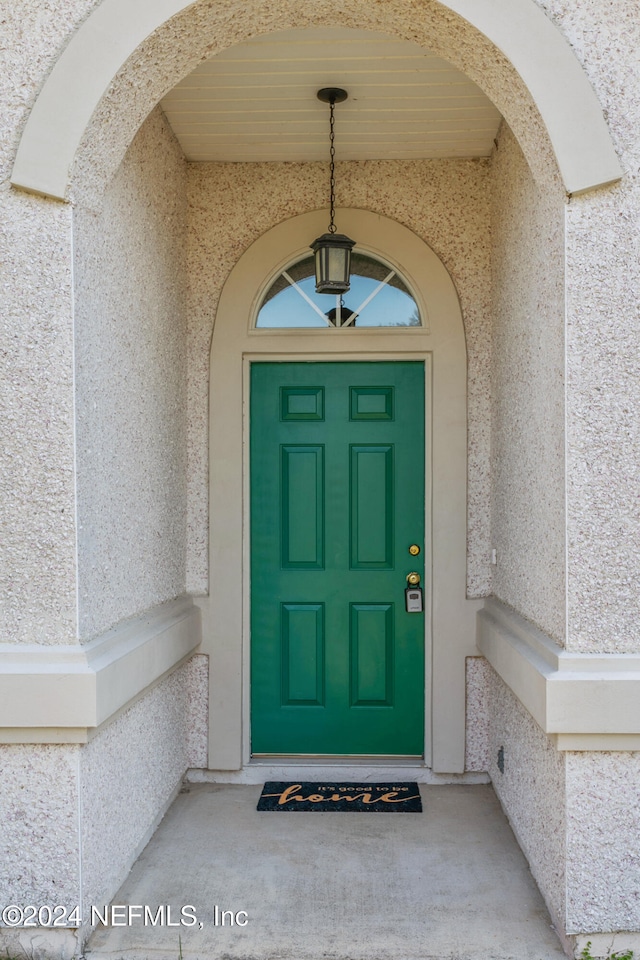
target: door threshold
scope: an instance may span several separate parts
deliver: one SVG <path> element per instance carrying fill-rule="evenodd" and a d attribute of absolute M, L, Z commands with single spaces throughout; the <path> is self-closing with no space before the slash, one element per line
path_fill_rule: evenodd
<path fill-rule="evenodd" d="M 424 757 L 417 755 L 395 755 L 389 756 L 356 754 L 352 755 L 310 754 L 283 755 L 277 754 L 253 754 L 248 762 L 252 765 L 256 764 L 273 763 L 292 765 L 325 764 L 338 765 L 359 763 L 389 765 L 408 765 L 424 766 Z"/>
<path fill-rule="evenodd" d="M 424 784 L 438 785 L 447 784 L 485 784 L 491 781 L 486 773 L 447 774 L 435 773 L 421 761 L 388 763 L 382 757 L 380 762 L 358 762 L 357 758 L 348 758 L 311 762 L 295 757 L 295 762 L 251 761 L 238 771 L 193 769 L 188 771 L 185 779 L 191 783 L 209 783 L 251 785 L 262 785 L 265 781 L 298 782 L 314 782 L 331 780 L 349 782 L 383 782 L 412 781 Z"/>

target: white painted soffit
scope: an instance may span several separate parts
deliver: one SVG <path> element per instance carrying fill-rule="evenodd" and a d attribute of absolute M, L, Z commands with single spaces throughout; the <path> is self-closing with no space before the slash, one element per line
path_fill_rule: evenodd
<path fill-rule="evenodd" d="M 315 96 L 319 88 L 338 84 L 349 92 L 348 100 L 336 106 L 337 158 L 343 160 L 489 157 L 502 116 L 483 92 L 461 71 L 410 41 L 397 40 L 371 31 L 339 28 L 290 29 L 235 45 L 195 68 L 160 103 L 188 161 L 310 161 L 327 160 L 329 108 Z"/>
<path fill-rule="evenodd" d="M 192 0 L 104 0 L 83 23 L 62 52 L 33 107 L 21 139 L 12 176 L 13 186 L 65 200 L 73 162 L 87 125 L 114 77 L 140 44 L 162 24 L 191 5 Z M 621 178 L 622 172 L 598 101 L 584 71 L 562 35 L 533 0 L 440 0 L 441 4 L 467 20 L 503 52 L 526 83 L 546 125 L 568 193 L 582 192 Z"/>

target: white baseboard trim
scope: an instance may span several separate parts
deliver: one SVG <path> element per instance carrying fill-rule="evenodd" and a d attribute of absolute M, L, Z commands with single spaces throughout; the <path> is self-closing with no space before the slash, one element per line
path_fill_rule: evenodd
<path fill-rule="evenodd" d="M 596 960 L 612 957 L 615 954 L 632 951 L 634 957 L 640 956 L 640 932 L 612 932 L 608 933 L 582 934 L 569 936 L 574 945 L 574 957 L 580 958 L 584 950 L 589 944 L 589 954 Z"/>
<path fill-rule="evenodd" d="M 588 654 L 566 651 L 533 625 L 496 599 L 489 598 L 477 616 L 477 645 L 479 650 L 536 721 L 545 733 L 554 737 L 558 750 L 640 750 L 640 656 L 633 654 Z"/>
<path fill-rule="evenodd" d="M 85 644 L 55 646 L 0 644 L 0 742 L 10 743 L 23 742 L 74 743 L 85 742 L 91 733 L 192 653 L 199 645 L 202 637 L 200 611 L 189 597 L 182 597 L 161 605 Z"/>

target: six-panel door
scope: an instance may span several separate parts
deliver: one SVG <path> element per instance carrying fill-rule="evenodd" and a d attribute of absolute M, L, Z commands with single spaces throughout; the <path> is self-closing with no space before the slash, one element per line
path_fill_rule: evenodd
<path fill-rule="evenodd" d="M 413 570 L 424 576 L 424 364 L 419 362 L 328 363 L 253 363 L 251 369 L 251 732 L 253 755 L 422 755 L 424 723 L 424 614 L 405 612 L 406 575 Z M 408 553 L 412 543 L 421 547 L 418 557 Z"/>

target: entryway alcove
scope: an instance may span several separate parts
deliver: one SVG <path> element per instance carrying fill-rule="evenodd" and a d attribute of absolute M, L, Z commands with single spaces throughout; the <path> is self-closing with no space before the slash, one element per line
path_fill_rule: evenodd
<path fill-rule="evenodd" d="M 596 98 L 564 39 L 533 0 L 501 3 L 434 2 L 376 7 L 363 0 L 349 4 L 245 3 L 240 16 L 226 3 L 140 0 L 125 16 L 117 0 L 103 0 L 61 53 L 27 122 L 14 172 L 14 186 L 73 203 L 78 639 L 95 683 L 81 717 L 61 722 L 53 696 L 40 729 L 72 727 L 83 758 L 79 834 L 84 845 L 81 897 L 112 896 L 189 768 L 191 779 L 256 782 L 302 758 L 318 771 L 336 757 L 331 750 L 252 750 L 250 696 L 249 418 L 251 369 L 263 364 L 288 364 L 297 385 L 302 364 L 357 366 L 358 380 L 341 384 L 341 393 L 397 388 L 376 376 L 375 364 L 420 364 L 420 458 L 424 466 L 425 681 L 424 721 L 418 746 L 339 754 L 342 769 L 361 776 L 377 762 L 412 767 L 421 782 L 494 780 L 550 910 L 563 923 L 563 849 L 546 849 L 539 823 L 556 823 L 565 798 L 561 766 L 542 729 L 475 647 L 476 613 L 492 594 L 500 598 L 500 617 L 533 623 L 558 645 L 564 641 L 564 207 L 567 195 L 615 180 L 619 171 Z M 356 250 L 398 272 L 416 300 L 423 323 L 406 329 L 261 329 L 253 323 L 262 298 L 276 276 L 298 260 L 327 225 L 326 115 L 314 92 L 330 82 L 350 88 L 339 139 L 337 214 L 339 228 L 356 239 Z M 508 735 L 514 737 L 506 771 L 522 784 L 533 769 L 544 773 L 534 816 L 511 779 L 500 781 L 494 757 Z M 124 761 L 134 814 L 124 812 L 110 773 Z M 351 453 L 359 445 L 383 459 L 388 440 L 348 434 Z M 383 699 L 375 670 L 369 673 L 369 699 Z M 278 438 L 277 445 L 323 445 L 305 438 Z M 302 384 L 328 394 L 328 380 Z M 342 412 L 351 425 L 357 418 L 357 405 Z M 379 602 L 351 596 L 351 607 Z"/>

